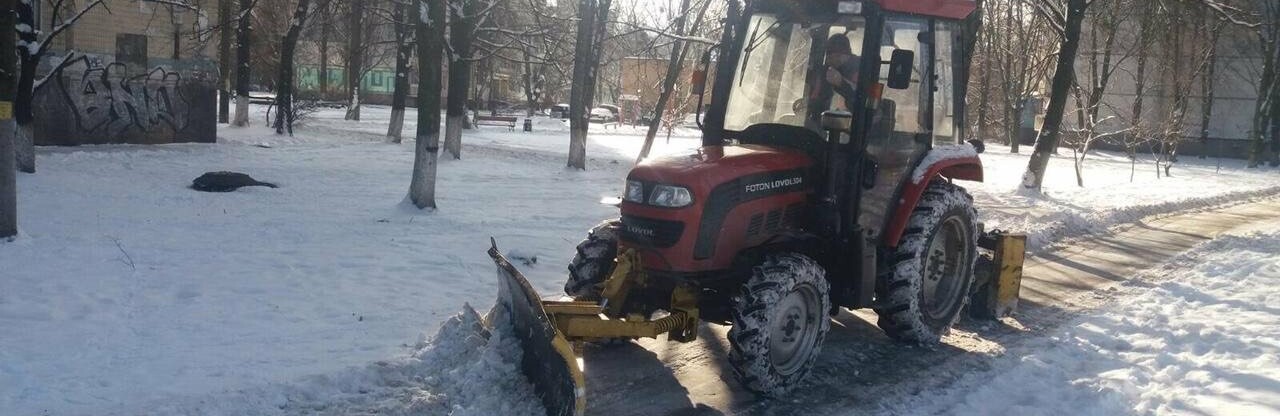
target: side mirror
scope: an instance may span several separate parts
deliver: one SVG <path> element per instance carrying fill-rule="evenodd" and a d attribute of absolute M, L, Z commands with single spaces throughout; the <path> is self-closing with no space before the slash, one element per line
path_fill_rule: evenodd
<path fill-rule="evenodd" d="M 910 88 L 911 76 L 913 71 L 914 57 L 914 51 L 901 49 L 895 49 L 892 54 L 889 64 L 889 68 L 887 84 L 889 88 L 902 90 Z"/>

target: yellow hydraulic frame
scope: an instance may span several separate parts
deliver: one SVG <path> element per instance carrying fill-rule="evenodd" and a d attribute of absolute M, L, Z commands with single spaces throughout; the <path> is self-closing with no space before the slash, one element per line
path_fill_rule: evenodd
<path fill-rule="evenodd" d="M 680 284 L 672 291 L 668 315 L 653 320 L 639 314 L 627 313 L 622 310 L 632 290 L 643 287 L 650 282 L 643 271 L 639 253 L 632 249 L 627 249 L 617 257 L 617 264 L 611 276 L 605 281 L 600 302 L 580 301 L 543 301 L 543 307 L 558 331 L 571 341 L 579 341 L 591 339 L 626 338 L 655 338 L 662 334 L 669 334 L 668 338 L 673 341 L 688 342 L 695 340 L 699 318 L 696 289 L 687 284 Z"/>
<path fill-rule="evenodd" d="M 995 233 L 994 245 L 986 248 L 992 249 L 993 274 L 985 290 L 975 300 L 981 303 L 972 306 L 982 307 L 980 314 L 989 318 L 998 318 L 1011 315 L 1017 308 L 1025 258 L 1026 235 L 1020 234 Z"/>

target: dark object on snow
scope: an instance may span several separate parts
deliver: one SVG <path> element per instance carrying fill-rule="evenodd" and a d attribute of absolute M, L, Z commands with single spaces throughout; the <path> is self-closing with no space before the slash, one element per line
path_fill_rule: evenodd
<path fill-rule="evenodd" d="M 246 174 L 235 172 L 212 172 L 206 173 L 195 179 L 192 183 L 191 188 L 198 191 L 207 192 L 231 192 L 246 186 L 263 186 L 273 188 L 278 188 L 275 184 L 258 181 Z"/>
<path fill-rule="evenodd" d="M 975 152 L 980 154 L 985 152 L 985 144 L 983 141 L 976 139 L 972 139 L 967 141 L 975 150 Z"/>

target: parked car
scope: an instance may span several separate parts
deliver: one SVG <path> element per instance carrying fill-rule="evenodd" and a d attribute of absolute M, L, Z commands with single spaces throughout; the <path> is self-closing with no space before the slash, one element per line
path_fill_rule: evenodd
<path fill-rule="evenodd" d="M 559 104 L 552 107 L 550 111 L 550 116 L 553 118 L 565 119 L 569 118 L 570 108 L 569 104 Z"/>
<path fill-rule="evenodd" d="M 618 115 L 610 109 L 598 107 L 591 110 L 590 117 L 590 122 L 595 123 L 610 123 L 617 122 L 618 118 Z"/>

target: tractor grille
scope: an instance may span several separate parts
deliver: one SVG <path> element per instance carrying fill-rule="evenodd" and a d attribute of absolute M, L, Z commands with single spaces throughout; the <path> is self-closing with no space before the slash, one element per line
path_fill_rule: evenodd
<path fill-rule="evenodd" d="M 679 240 L 685 227 L 682 222 L 651 219 L 627 215 L 622 215 L 621 239 L 631 243 L 656 248 L 667 248 L 675 245 Z"/>
<path fill-rule="evenodd" d="M 783 219 L 784 224 L 789 225 L 787 226 L 802 227 L 801 218 L 804 213 L 803 211 L 806 206 L 802 203 L 796 203 L 787 207 L 784 214 Z"/>
<path fill-rule="evenodd" d="M 753 215 L 750 219 L 748 224 L 746 233 L 747 237 L 753 237 L 761 235 L 763 233 L 772 233 L 784 228 L 798 226 L 804 205 L 797 202 L 785 208 L 785 210 L 779 209 Z"/>
<path fill-rule="evenodd" d="M 758 235 L 762 230 L 764 223 L 764 214 L 756 214 L 751 217 L 747 230 L 747 236 L 749 237 Z"/>

